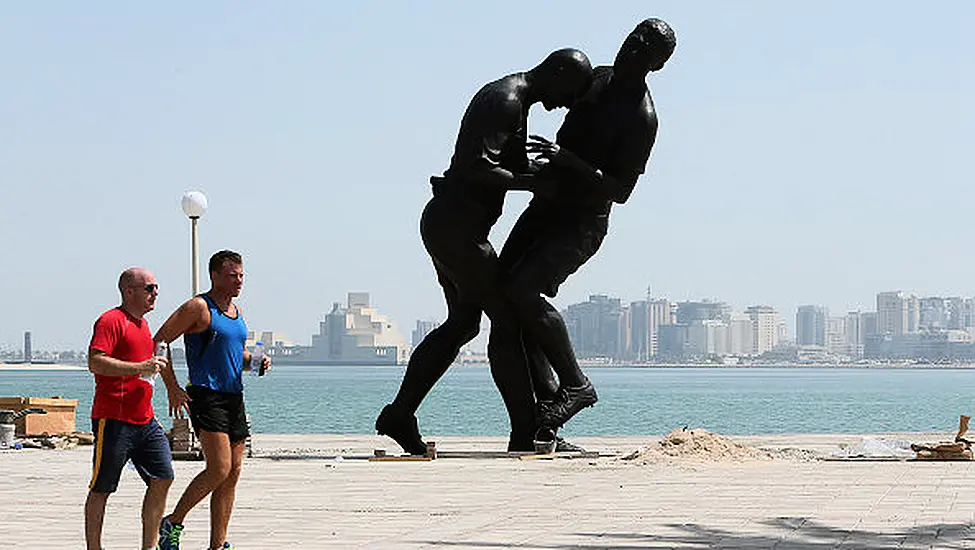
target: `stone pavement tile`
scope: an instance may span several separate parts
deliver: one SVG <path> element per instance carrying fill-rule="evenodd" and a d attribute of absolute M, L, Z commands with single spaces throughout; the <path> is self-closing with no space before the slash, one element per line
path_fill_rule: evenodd
<path fill-rule="evenodd" d="M 246 460 L 229 536 L 241 548 L 557 548 L 575 544 L 597 548 L 704 547 L 781 547 L 802 544 L 807 548 L 828 548 L 840 544 L 890 544 L 897 540 L 934 541 L 960 548 L 967 547 L 975 505 L 975 476 L 961 476 L 947 464 L 923 465 L 912 463 L 796 463 L 780 462 L 684 467 L 628 464 L 606 458 L 595 461 L 545 461 L 447 459 L 426 463 L 371 463 L 361 460 Z M 3 537 L 9 548 L 33 548 L 32 539 L 39 531 L 52 546 L 74 548 L 81 539 L 81 509 L 90 472 L 90 450 L 0 454 L 0 515 L 11 528 Z M 133 472 L 127 472 L 117 494 L 110 499 L 105 541 L 107 547 L 132 548 L 139 531 L 138 509 L 144 487 Z M 187 547 L 204 548 L 208 532 L 208 515 L 205 501 L 187 518 Z M 170 493 L 169 508 L 203 464 L 176 463 L 177 479 Z M 331 437 L 347 446 L 368 448 L 376 443 L 369 437 L 309 436 L 330 445 Z M 291 436 L 293 444 L 304 445 L 305 436 Z"/>

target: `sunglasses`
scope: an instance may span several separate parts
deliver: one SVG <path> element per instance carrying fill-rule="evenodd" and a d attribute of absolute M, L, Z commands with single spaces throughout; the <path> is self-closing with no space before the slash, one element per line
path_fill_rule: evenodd
<path fill-rule="evenodd" d="M 148 284 L 144 286 L 144 290 L 148 293 L 150 293 L 150 294 L 159 289 L 159 285 L 157 284 Z"/>

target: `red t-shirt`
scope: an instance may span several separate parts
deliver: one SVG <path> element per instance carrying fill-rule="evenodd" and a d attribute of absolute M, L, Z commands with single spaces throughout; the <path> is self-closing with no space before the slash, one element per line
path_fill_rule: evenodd
<path fill-rule="evenodd" d="M 154 416 L 152 405 L 152 386 L 137 375 L 123 376 L 106 376 L 95 374 L 96 389 L 92 409 L 92 418 L 118 420 L 141 425 L 147 424 Z M 145 319 L 136 319 L 121 308 L 117 307 L 102 314 L 95 323 L 89 353 L 93 350 L 101 351 L 113 358 L 130 362 L 141 362 L 153 357 L 154 346 L 148 323 Z"/>

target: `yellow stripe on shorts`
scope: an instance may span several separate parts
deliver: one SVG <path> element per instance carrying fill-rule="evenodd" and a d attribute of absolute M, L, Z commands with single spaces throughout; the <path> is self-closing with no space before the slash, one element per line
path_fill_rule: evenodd
<path fill-rule="evenodd" d="M 102 459 L 102 454 L 104 443 L 104 431 L 106 420 L 104 419 L 95 419 L 98 423 L 98 432 L 96 438 L 95 456 L 93 473 L 91 481 L 89 485 L 89 489 L 93 489 L 97 479 Z"/>

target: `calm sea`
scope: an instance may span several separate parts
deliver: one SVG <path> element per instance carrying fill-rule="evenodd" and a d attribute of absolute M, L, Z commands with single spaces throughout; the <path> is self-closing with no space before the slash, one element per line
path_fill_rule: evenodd
<path fill-rule="evenodd" d="M 803 433 L 857 433 L 889 431 L 955 430 L 959 414 L 972 414 L 975 397 L 975 370 L 945 369 L 666 368 L 591 368 L 587 370 L 601 397 L 597 406 L 580 412 L 563 431 L 569 435 L 661 435 L 678 426 L 702 427 L 725 434 Z M 256 433 L 373 433 L 373 423 L 381 407 L 394 397 L 405 368 L 401 367 L 313 367 L 281 366 L 259 380 L 246 377 L 245 399 Z M 442 435 L 507 435 L 507 422 L 503 406 L 486 366 L 452 367 L 424 403 L 418 414 L 422 433 Z M 93 377 L 86 371 L 0 371 L 0 396 L 59 396 L 78 399 L 78 430 L 90 430 L 89 415 L 93 390 Z M 165 390 L 159 381 L 154 401 L 157 414 L 168 428 Z M 182 382 L 187 374 L 177 369 Z"/>

